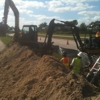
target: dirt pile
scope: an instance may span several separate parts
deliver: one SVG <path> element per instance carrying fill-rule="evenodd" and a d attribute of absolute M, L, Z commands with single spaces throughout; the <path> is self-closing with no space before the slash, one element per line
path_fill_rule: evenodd
<path fill-rule="evenodd" d="M 32 51 L 27 47 L 23 46 L 23 47 L 16 43 L 17 44 L 12 44 L 5 48 L 5 50 L 1 52 L 0 57 L 0 100 L 91 100 L 95 98 L 92 96 L 96 96 L 97 92 L 97 88 L 94 86 L 90 84 L 81 76 L 76 75 L 64 67 L 58 60 L 51 56 L 47 56 L 45 55 L 41 58 L 39 57 Z"/>

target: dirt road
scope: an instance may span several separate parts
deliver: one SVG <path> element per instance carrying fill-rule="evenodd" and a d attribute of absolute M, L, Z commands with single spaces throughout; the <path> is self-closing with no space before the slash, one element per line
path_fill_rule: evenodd
<path fill-rule="evenodd" d="M 5 44 L 0 40 L 0 51 L 1 51 L 5 48 Z"/>

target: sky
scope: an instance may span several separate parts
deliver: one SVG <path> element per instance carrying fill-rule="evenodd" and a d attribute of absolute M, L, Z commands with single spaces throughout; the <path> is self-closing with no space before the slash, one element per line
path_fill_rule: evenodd
<path fill-rule="evenodd" d="M 78 21 L 78 25 L 82 24 L 80 23 L 85 23 L 87 26 L 90 22 L 99 21 L 100 21 L 100 0 L 12 0 L 17 8 L 19 12 L 19 25 L 21 29 L 23 25 L 37 25 L 37 26 L 41 24 L 42 23 L 46 22 L 48 25 L 53 18 L 64 21 L 69 21 L 76 20 Z M 10 7 L 8 15 L 8 19 L 7 24 L 10 26 L 15 26 L 15 19 L 14 14 L 11 8 Z M 4 4 L 5 0 L 0 0 L 0 21 L 1 23 L 4 12 Z"/>

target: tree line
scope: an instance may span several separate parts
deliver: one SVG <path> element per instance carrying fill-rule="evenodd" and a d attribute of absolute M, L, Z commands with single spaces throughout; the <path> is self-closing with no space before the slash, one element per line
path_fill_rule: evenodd
<path fill-rule="evenodd" d="M 80 32 L 82 33 L 86 33 L 87 32 L 88 34 L 88 30 L 92 30 L 94 34 L 96 32 L 99 27 L 100 29 L 100 21 L 94 21 L 96 22 L 92 22 L 87 25 L 83 22 L 84 23 L 82 23 L 78 26 L 77 26 Z M 63 34 L 70 33 L 70 32 L 69 28 L 63 27 L 55 27 L 55 33 L 59 34 L 59 33 Z M 42 33 L 46 33 L 48 28 L 48 26 L 46 22 L 44 22 L 40 24 L 38 28 L 38 32 Z M 76 19 L 76 21 L 77 21 L 77 20 Z"/>
<path fill-rule="evenodd" d="M 87 25 L 83 22 L 84 23 L 81 23 L 78 27 L 77 25 L 79 32 L 83 33 L 87 33 L 89 32 L 87 31 L 92 29 L 94 34 L 96 32 L 99 27 L 100 29 L 100 21 L 94 21 L 96 22 L 92 22 Z M 57 34 L 66 34 L 71 32 L 69 28 L 67 27 L 66 29 L 66 25 L 65 27 L 55 27 L 54 33 L 55 32 Z M 38 32 L 41 33 L 46 33 L 49 25 L 45 22 L 41 23 L 40 23 L 38 27 Z M 10 32 L 14 32 L 15 28 L 13 26 L 9 27 L 11 26 L 8 26 L 8 30 L 6 31 Z M 76 20 L 75 20 L 76 22 L 78 21 Z M 21 30 L 21 29 L 20 28 L 20 30 Z"/>

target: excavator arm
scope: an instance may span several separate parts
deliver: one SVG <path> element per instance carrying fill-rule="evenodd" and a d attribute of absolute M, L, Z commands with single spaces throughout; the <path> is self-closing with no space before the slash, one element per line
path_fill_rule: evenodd
<path fill-rule="evenodd" d="M 66 25 L 64 26 L 66 26 L 70 27 L 72 32 L 73 37 L 77 47 L 79 50 L 83 50 L 83 45 L 82 41 L 80 37 L 78 28 L 76 27 L 77 23 L 76 20 L 72 20 L 74 21 L 65 21 L 67 22 L 61 21 L 62 22 Z"/>
<path fill-rule="evenodd" d="M 60 21 L 62 23 L 57 23 L 53 22 L 57 19 L 52 19 L 49 24 L 47 32 L 44 43 L 44 49 L 45 47 L 44 52 L 44 53 L 49 50 L 46 49 L 51 49 L 52 47 L 52 36 L 54 32 L 55 27 L 66 27 L 64 26 L 70 27 L 71 30 L 75 41 L 76 43 L 77 48 L 82 51 L 83 49 L 83 44 L 80 38 L 79 34 L 78 29 L 75 25 L 76 23 L 74 21 L 68 22 L 70 21 L 63 22 L 65 21 Z M 60 20 L 56 20 L 58 21 Z"/>
<path fill-rule="evenodd" d="M 49 46 L 50 44 L 52 44 L 52 36 L 54 32 L 55 26 L 57 25 L 54 23 L 55 19 L 53 19 L 50 21 L 45 39 L 44 44 L 46 44 L 46 41 L 47 41 L 47 46 Z M 48 39 L 48 40 L 47 40 Z"/>
<path fill-rule="evenodd" d="M 4 12 L 3 23 L 5 29 L 6 27 L 5 26 L 7 25 L 7 21 L 8 17 L 9 7 L 11 8 L 14 13 L 15 19 L 15 31 L 14 40 L 17 41 L 19 36 L 19 12 L 14 3 L 12 0 L 5 0 Z M 4 32 L 4 34 L 5 34 L 5 33 Z"/>

